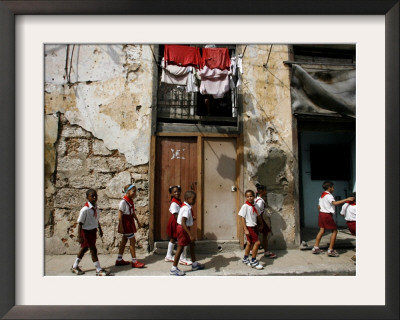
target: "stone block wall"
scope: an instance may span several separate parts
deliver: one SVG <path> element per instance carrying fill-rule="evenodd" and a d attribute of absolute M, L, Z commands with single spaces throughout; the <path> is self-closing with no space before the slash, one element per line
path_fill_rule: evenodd
<path fill-rule="evenodd" d="M 122 236 L 117 233 L 119 203 L 123 196 L 122 187 L 133 180 L 137 186 L 137 196 L 134 201 L 137 215 L 143 227 L 136 233 L 137 246 L 138 250 L 147 250 L 148 246 L 149 214 L 148 191 L 148 165 L 133 166 L 127 162 L 125 156 L 117 150 L 111 150 L 104 146 L 103 141 L 94 137 L 91 133 L 76 125 L 71 125 L 63 114 L 59 113 L 50 117 L 53 127 L 58 133 L 58 138 L 48 141 L 55 141 L 51 150 L 52 143 L 48 142 L 48 148 L 55 157 L 55 165 L 52 173 L 47 170 L 49 191 L 47 194 L 45 206 L 45 254 L 76 254 L 79 250 L 79 245 L 76 240 L 78 226 L 77 221 L 80 210 L 86 202 L 86 191 L 90 188 L 96 189 L 98 193 L 98 204 L 103 232 L 103 242 L 98 238 L 97 245 L 99 253 L 116 252 Z"/>

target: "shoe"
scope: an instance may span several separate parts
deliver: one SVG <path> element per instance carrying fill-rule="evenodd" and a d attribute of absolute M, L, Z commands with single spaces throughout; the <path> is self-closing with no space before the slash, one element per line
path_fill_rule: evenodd
<path fill-rule="evenodd" d="M 179 276 L 184 276 L 185 274 L 185 272 L 180 270 L 180 269 L 177 268 L 174 270 L 171 269 L 170 271 L 170 275 Z"/>
<path fill-rule="evenodd" d="M 188 260 L 185 258 L 184 259 L 180 259 L 179 262 L 179 264 L 184 265 L 192 265 L 192 261 Z"/>
<path fill-rule="evenodd" d="M 128 265 L 131 263 L 128 261 L 126 261 L 122 259 L 120 260 L 116 260 L 115 265 L 116 266 L 121 266 Z"/>
<path fill-rule="evenodd" d="M 204 265 L 199 263 L 198 263 L 195 265 L 192 264 L 192 271 L 200 270 L 204 269 Z"/>
<path fill-rule="evenodd" d="M 251 261 L 247 258 L 243 258 L 242 261 L 244 264 L 249 264 L 250 262 Z"/>
<path fill-rule="evenodd" d="M 137 261 L 135 262 L 131 262 L 132 269 L 133 268 L 142 268 L 144 267 L 144 263 Z"/>
<path fill-rule="evenodd" d="M 339 256 L 338 252 L 334 251 L 336 250 L 330 250 L 332 251 L 328 250 L 327 255 L 331 257 L 337 257 Z"/>
<path fill-rule="evenodd" d="M 277 258 L 277 255 L 269 251 L 268 251 L 264 253 L 264 256 L 269 258 L 272 259 Z"/>
<path fill-rule="evenodd" d="M 108 276 L 110 275 L 110 271 L 109 271 L 105 269 L 101 269 L 100 271 L 96 271 L 96 276 Z"/>
<path fill-rule="evenodd" d="M 164 260 L 166 262 L 172 262 L 175 260 L 173 259 L 175 258 L 166 256 Z"/>
<path fill-rule="evenodd" d="M 315 248 L 317 247 L 313 247 L 312 252 L 314 254 L 319 254 L 323 252 L 319 247 Z"/>
<path fill-rule="evenodd" d="M 71 267 L 71 272 L 77 274 L 77 275 L 81 275 L 85 273 L 85 272 L 81 270 L 79 266 L 78 266 L 75 268 Z"/>
<path fill-rule="evenodd" d="M 259 270 L 263 269 L 263 266 L 260 264 L 259 264 L 258 260 L 255 260 L 251 262 L 250 261 L 249 266 L 252 266 L 250 267 L 255 268 Z"/>

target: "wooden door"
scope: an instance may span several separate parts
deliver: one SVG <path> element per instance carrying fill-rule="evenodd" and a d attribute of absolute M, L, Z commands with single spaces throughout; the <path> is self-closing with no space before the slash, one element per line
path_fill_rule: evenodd
<path fill-rule="evenodd" d="M 184 202 L 184 192 L 190 190 L 197 191 L 197 137 L 157 137 L 156 150 L 155 192 L 155 240 L 169 240 L 166 231 L 167 224 L 170 214 L 169 209 L 171 197 L 168 190 L 169 186 L 176 185 L 180 185 L 182 189 L 181 197 L 181 201 Z M 196 220 L 191 230 L 194 237 L 196 237 L 197 223 Z M 196 204 L 192 209 L 195 217 L 197 217 Z"/>
<path fill-rule="evenodd" d="M 237 224 L 236 199 L 237 195 L 236 186 L 236 139 L 206 138 L 204 141 L 204 202 L 203 206 L 204 214 L 204 239 L 217 240 L 232 240 L 237 239 Z"/>

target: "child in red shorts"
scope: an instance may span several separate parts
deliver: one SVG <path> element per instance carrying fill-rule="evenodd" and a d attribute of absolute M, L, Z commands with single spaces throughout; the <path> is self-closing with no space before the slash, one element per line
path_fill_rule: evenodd
<path fill-rule="evenodd" d="M 356 204 L 356 192 L 352 192 L 352 198 L 353 196 L 355 200 L 346 202 L 343 206 L 340 213 L 345 219 L 349 230 L 352 235 L 356 236 L 356 211 L 357 213 Z M 355 263 L 356 259 L 356 255 L 355 255 L 351 258 Z"/>
<path fill-rule="evenodd" d="M 196 259 L 195 254 L 195 241 L 193 237 L 190 232 L 190 227 L 193 226 L 194 221 L 192 213 L 192 207 L 196 202 L 196 193 L 192 191 L 187 191 L 184 195 L 184 202 L 179 211 L 177 222 L 177 235 L 178 245 L 177 250 L 175 254 L 173 265 L 170 271 L 170 275 L 180 276 L 184 276 L 185 272 L 181 271 L 177 266 L 182 252 L 185 246 L 189 245 L 192 263 L 192 271 L 204 269 L 204 265 L 200 264 Z"/>
<path fill-rule="evenodd" d="M 327 254 L 331 257 L 337 257 L 340 255 L 333 249 L 337 234 L 337 227 L 335 222 L 333 219 L 333 215 L 335 212 L 335 206 L 343 204 L 349 201 L 353 201 L 355 197 L 350 197 L 336 202 L 332 194 L 334 191 L 334 186 L 333 182 L 329 181 L 325 181 L 322 186 L 325 191 L 324 191 L 319 199 L 318 210 L 319 208 L 318 226 L 320 227 L 320 231 L 317 235 L 315 244 L 312 250 L 312 254 L 318 254 L 322 252 L 319 246 L 320 241 L 326 229 L 328 230 L 332 230 L 332 234 L 330 240 L 330 242 Z"/>
<path fill-rule="evenodd" d="M 241 208 L 238 214 L 241 218 L 243 228 L 246 235 L 247 241 L 244 257 L 242 262 L 250 266 L 259 270 L 263 269 L 263 266 L 256 260 L 258 248 L 259 248 L 260 244 L 257 233 L 257 224 L 261 230 L 263 225 L 260 210 L 258 206 L 254 203 L 255 195 L 254 190 L 246 190 L 245 195 L 246 201 Z M 252 249 L 252 260 L 250 261 L 248 257 L 250 252 Z"/>
<path fill-rule="evenodd" d="M 100 236 L 101 238 L 103 234 L 99 220 L 99 215 L 96 203 L 98 198 L 96 190 L 90 188 L 86 193 L 87 202 L 80 212 L 78 219 L 78 233 L 77 240 L 80 244 L 81 248 L 71 269 L 71 272 L 80 275 L 85 274 L 78 265 L 86 252 L 90 249 L 92 260 L 95 266 L 97 276 L 106 276 L 110 275 L 110 271 L 103 269 L 100 265 L 97 253 L 96 242 L 98 228 Z"/>

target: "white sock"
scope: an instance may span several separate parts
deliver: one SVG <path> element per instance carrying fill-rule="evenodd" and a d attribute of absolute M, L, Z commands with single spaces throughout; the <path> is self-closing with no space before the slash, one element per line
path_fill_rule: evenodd
<path fill-rule="evenodd" d="M 122 260 L 122 257 L 123 255 L 118 254 L 117 260 L 120 261 Z"/>
<path fill-rule="evenodd" d="M 73 268 L 77 268 L 79 263 L 81 260 L 82 259 L 77 258 L 76 259 L 73 265 Z"/>
<path fill-rule="evenodd" d="M 170 242 L 169 241 L 168 246 L 167 257 L 172 257 L 173 255 L 173 253 L 174 243 Z"/>
<path fill-rule="evenodd" d="M 192 266 L 197 266 L 198 262 L 196 261 L 192 263 Z"/>
<path fill-rule="evenodd" d="M 171 270 L 176 270 L 178 268 L 174 266 L 173 267 L 172 265 Z"/>
<path fill-rule="evenodd" d="M 97 262 L 94 262 L 95 268 L 96 266 L 96 270 L 97 272 L 101 271 L 101 267 L 99 261 L 95 261 Z"/>
<path fill-rule="evenodd" d="M 132 257 L 132 262 L 134 263 L 138 260 L 136 258 Z"/>

